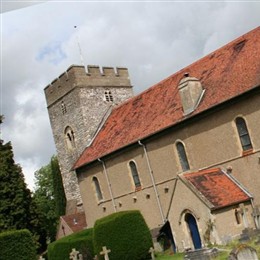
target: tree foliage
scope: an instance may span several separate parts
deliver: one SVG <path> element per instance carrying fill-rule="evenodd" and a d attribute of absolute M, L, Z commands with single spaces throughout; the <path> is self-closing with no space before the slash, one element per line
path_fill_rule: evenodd
<path fill-rule="evenodd" d="M 24 178 L 21 167 L 15 163 L 14 158 L 11 142 L 4 143 L 4 141 L 0 139 L 0 196 L 1 200 L 0 209 L 0 230 L 2 231 L 16 229 L 22 229 L 26 228 L 32 230 L 36 220 L 32 219 L 34 211 L 32 203 L 31 192 L 27 187 Z M 2 117 L 1 115 L 0 124 L 2 121 Z"/>
<path fill-rule="evenodd" d="M 51 260 L 67 260 L 69 259 L 69 255 L 73 248 L 76 248 L 82 255 L 84 260 L 85 259 L 92 259 L 94 255 L 93 240 L 93 230 L 94 229 L 90 228 L 70 235 L 62 238 L 48 245 L 48 259 Z"/>
<path fill-rule="evenodd" d="M 61 216 L 65 214 L 66 204 L 66 199 L 63 185 L 62 180 L 61 174 L 58 161 L 57 156 L 53 156 L 51 160 L 51 166 L 53 181 L 53 193 L 56 205 L 56 214 L 59 216 Z"/>
<path fill-rule="evenodd" d="M 101 252 L 104 245 L 112 251 L 109 255 L 109 259 L 114 260 L 122 259 L 127 260 L 133 260 L 131 259 L 139 260 L 150 259 L 149 254 L 149 250 L 152 245 L 152 238 L 148 227 L 140 211 L 136 210 L 132 210 L 128 211 L 123 211 L 111 214 L 103 218 L 99 219 L 95 222 L 94 229 L 93 238 L 94 250 L 97 255 Z M 102 255 L 98 259 L 104 259 Z"/>
<path fill-rule="evenodd" d="M 41 168 L 35 172 L 35 182 L 36 188 L 34 194 L 34 198 L 39 210 L 41 222 L 46 235 L 46 239 L 50 241 L 54 241 L 56 236 L 57 227 L 60 215 L 64 215 L 66 203 L 62 182 L 60 183 L 55 179 L 61 179 L 59 167 L 57 157 L 53 156 L 49 164 Z"/>
<path fill-rule="evenodd" d="M 12 231 L 8 231 L 0 233 L 0 253 L 1 251 L 0 259 L 9 260 L 19 259 L 20 260 L 35 260 L 37 259 L 36 255 L 36 251 L 35 244 L 33 238 L 31 234 L 28 230 L 24 229 L 25 230 Z"/>
<path fill-rule="evenodd" d="M 4 141 L 0 138 L 0 196 L 1 200 L 0 207 L 0 232 L 12 230 L 28 229 L 33 235 L 35 242 L 39 239 L 41 231 L 39 231 L 40 225 L 38 213 L 37 206 L 32 198 L 31 191 L 27 188 L 22 171 L 22 169 L 19 165 L 15 163 L 13 151 L 12 147 L 11 142 L 4 143 Z M 0 125 L 2 122 L 4 116 L 0 116 Z"/>
<path fill-rule="evenodd" d="M 48 165 L 43 167 L 35 173 L 36 183 L 36 189 L 34 193 L 34 199 L 39 211 L 39 216 L 41 224 L 42 222 L 42 227 L 46 236 L 45 239 L 46 240 L 54 241 L 55 240 L 57 221 L 58 216 L 56 215 L 55 208 L 55 200 L 54 202 L 52 183 L 51 170 L 50 165 Z"/>

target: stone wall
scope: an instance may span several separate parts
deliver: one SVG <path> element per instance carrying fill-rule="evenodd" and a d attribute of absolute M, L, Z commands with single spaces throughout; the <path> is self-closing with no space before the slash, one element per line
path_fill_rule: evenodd
<path fill-rule="evenodd" d="M 51 125 L 62 175 L 63 183 L 67 200 L 77 199 L 78 205 L 82 203 L 76 175 L 71 169 L 79 156 L 87 146 L 93 139 L 98 130 L 102 125 L 115 105 L 119 104 L 133 96 L 132 88 L 129 77 L 127 68 L 116 68 L 104 67 L 101 69 L 97 66 L 88 66 L 87 73 L 83 66 L 72 66 L 44 89 L 45 93 Z"/>

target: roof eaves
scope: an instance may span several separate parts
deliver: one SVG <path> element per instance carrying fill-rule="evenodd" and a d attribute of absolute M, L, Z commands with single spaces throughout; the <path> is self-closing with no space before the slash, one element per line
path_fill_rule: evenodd
<path fill-rule="evenodd" d="M 63 217 L 65 216 L 60 216 L 60 223 L 62 223 L 62 225 L 66 225 L 69 230 L 73 233 L 74 233 L 72 229 L 65 219 Z"/>
<path fill-rule="evenodd" d="M 194 185 L 185 178 L 185 173 L 178 175 L 183 184 L 195 194 L 211 211 L 213 207 L 214 209 L 214 205 L 199 191 L 198 190 Z"/>
<path fill-rule="evenodd" d="M 135 140 L 130 143 L 119 148 L 113 151 L 111 151 L 107 153 L 102 154 L 97 158 L 93 160 L 78 166 L 76 166 L 77 160 L 75 163 L 72 168 L 72 170 L 76 170 L 92 163 L 104 157 L 119 151 L 128 147 L 134 144 L 149 138 L 168 129 L 177 125 L 181 123 L 184 123 L 189 120 L 193 119 L 209 112 L 214 111 L 220 107 L 232 101 L 234 101 L 242 96 L 251 92 L 259 88 L 260 88 L 260 87 L 259 83 L 258 85 L 254 86 L 248 90 L 241 93 L 235 96 L 220 103 L 214 105 L 204 110 L 200 111 L 196 113 L 195 111 L 192 113 L 183 117 L 182 119 L 178 120 L 172 124 L 169 125 L 165 127 L 146 136 L 144 136 Z M 95 137 L 99 134 L 97 132 L 97 134 Z M 81 153 L 83 154 L 85 150 Z M 110 117 L 108 116 L 107 120 Z"/>
<path fill-rule="evenodd" d="M 225 205 L 220 206 L 216 206 L 212 208 L 211 207 L 211 212 L 221 209 L 233 206 L 241 203 L 246 202 L 251 200 L 251 198 L 247 198 L 247 199 L 236 201 L 234 203 L 230 203 Z"/>
<path fill-rule="evenodd" d="M 249 198 L 249 199 L 253 199 L 253 195 L 237 180 L 233 175 L 229 174 L 222 170 L 221 170 L 224 174 L 226 176 L 240 188 Z"/>

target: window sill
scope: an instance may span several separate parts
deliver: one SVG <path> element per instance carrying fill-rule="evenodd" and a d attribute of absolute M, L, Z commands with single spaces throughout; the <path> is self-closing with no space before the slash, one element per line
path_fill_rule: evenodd
<path fill-rule="evenodd" d="M 242 152 L 242 156 L 244 157 L 245 156 L 249 156 L 247 155 L 253 154 L 253 149 L 248 149 L 250 150 L 246 150 Z"/>
<path fill-rule="evenodd" d="M 136 192 L 142 190 L 142 187 L 140 186 L 138 187 L 136 187 L 135 190 Z"/>
<path fill-rule="evenodd" d="M 102 199 L 103 200 L 99 200 L 97 204 L 100 205 L 104 203 L 104 200 Z"/>

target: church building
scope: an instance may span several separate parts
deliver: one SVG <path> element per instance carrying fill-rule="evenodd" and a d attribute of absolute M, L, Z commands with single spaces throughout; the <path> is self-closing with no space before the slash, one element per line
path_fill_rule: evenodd
<path fill-rule="evenodd" d="M 140 210 L 152 232 L 158 231 L 158 239 L 166 239 L 174 250 L 200 249 L 210 243 L 224 244 L 239 236 L 245 229 L 260 229 L 260 60 L 260 26 L 168 77 L 140 94 L 134 96 L 127 69 L 106 67 L 101 69 L 96 66 L 72 66 L 64 73 L 45 88 L 48 109 L 69 208 L 73 208 L 68 215 L 84 209 L 88 227 L 92 227 L 97 219 L 118 211 L 136 209 Z"/>

